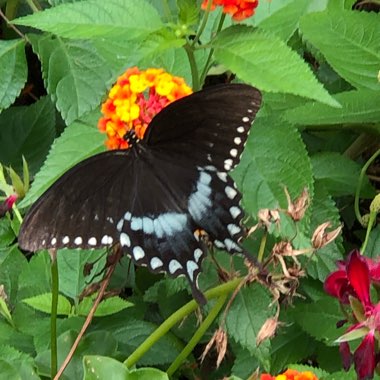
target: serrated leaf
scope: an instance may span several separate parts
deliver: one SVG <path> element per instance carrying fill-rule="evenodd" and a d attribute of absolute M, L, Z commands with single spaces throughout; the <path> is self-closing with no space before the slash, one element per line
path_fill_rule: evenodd
<path fill-rule="evenodd" d="M 69 126 L 65 130 L 59 138 L 55 140 L 49 153 L 44 165 L 35 177 L 34 181 L 30 190 L 27 194 L 24 200 L 20 202 L 19 207 L 26 207 L 32 203 L 54 182 L 66 171 L 77 163 L 88 157 L 104 150 L 104 137 L 96 128 L 88 126 L 80 122 L 76 122 Z"/>
<path fill-rule="evenodd" d="M 271 342 L 271 365 L 270 369 L 271 373 L 278 373 L 290 363 L 300 361 L 306 357 L 310 356 L 314 353 L 315 345 L 315 341 L 296 324 L 293 322 L 286 323 L 284 326 L 280 326 L 276 335 Z M 280 321 L 283 322 L 283 318 L 280 314 Z"/>
<path fill-rule="evenodd" d="M 255 369 L 259 367 L 259 362 L 252 355 L 247 349 L 243 349 L 237 344 L 235 348 L 232 344 L 232 350 L 234 354 L 235 358 L 234 364 L 231 371 L 233 375 L 243 379 L 247 379 L 253 373 Z"/>
<path fill-rule="evenodd" d="M 162 24 L 159 15 L 154 7 L 144 0 L 109 0 L 105 2 L 102 0 L 90 0 L 69 4 L 64 4 L 27 16 L 13 20 L 13 24 L 29 26 L 64 37 L 79 39 L 95 39 L 99 37 L 115 38 L 122 37 L 126 40 L 141 38 L 161 28 Z"/>
<path fill-rule="evenodd" d="M 361 168 L 359 164 L 340 154 L 335 152 L 322 152 L 311 156 L 311 162 L 315 179 L 324 185 L 329 193 L 334 196 L 354 195 L 357 187 Z M 362 197 L 371 197 L 375 195 L 374 189 L 371 186 L 367 177 L 365 177 L 363 182 L 361 194 Z"/>
<path fill-rule="evenodd" d="M 339 109 L 330 107 L 316 102 L 306 104 L 286 111 L 285 118 L 296 125 L 309 126 L 318 125 L 351 124 L 355 124 L 355 129 L 359 130 L 361 128 L 376 131 L 380 134 L 380 128 L 374 123 L 379 123 L 380 119 L 380 111 L 378 105 L 380 102 L 380 92 L 366 89 L 344 92 L 336 95 L 335 98 L 343 107 Z M 366 123 L 370 125 L 359 125 Z"/>
<path fill-rule="evenodd" d="M 270 343 L 268 340 L 263 342 L 260 346 L 256 347 L 256 337 L 260 329 L 266 320 L 274 315 L 274 310 L 271 306 L 272 298 L 269 292 L 259 284 L 254 284 L 245 288 L 239 292 L 232 305 L 226 317 L 226 324 L 228 335 L 231 337 L 244 348 L 248 349 L 260 362 L 264 368 L 269 369 L 270 358 L 269 354 L 270 348 Z"/>
<path fill-rule="evenodd" d="M 240 25 L 227 28 L 219 34 L 213 44 L 216 59 L 227 68 L 235 73 L 241 79 L 257 87 L 262 91 L 286 93 L 298 95 L 336 107 L 340 104 L 333 98 L 328 93 L 316 79 L 308 66 L 297 53 L 293 51 L 279 38 L 266 32 L 249 27 Z"/>
<path fill-rule="evenodd" d="M 374 228 L 372 229 L 369 238 L 366 250 L 366 256 L 374 258 L 376 258 L 379 256 L 380 248 L 380 226 L 379 224 Z"/>
<path fill-rule="evenodd" d="M 300 25 L 301 31 L 304 37 L 322 53 L 330 65 L 347 81 L 357 88 L 365 88 L 375 90 L 380 90 L 380 84 L 378 81 L 378 76 L 380 60 L 380 30 L 379 26 L 380 22 L 380 16 L 375 13 L 359 12 L 353 11 L 341 10 L 334 12 L 330 11 L 328 12 L 314 13 L 306 15 L 301 18 Z"/>
<path fill-rule="evenodd" d="M 24 86 L 27 79 L 27 67 L 24 48 L 25 48 L 25 41 L 20 39 L 16 40 L 0 40 L 0 66 L 2 70 L 0 85 L 0 112 L 4 109 L 9 107 L 14 101 Z"/>
<path fill-rule="evenodd" d="M 96 281 L 95 275 L 99 275 L 104 267 L 106 258 L 104 250 L 85 250 L 63 249 L 62 250 L 58 250 L 57 257 L 59 272 L 59 276 L 60 280 L 59 285 L 59 291 L 73 299 L 77 299 L 81 293 L 87 286 L 91 284 L 91 280 Z M 93 267 L 89 276 L 85 276 L 84 271 L 84 266 L 89 263 L 93 263 Z"/>
<path fill-rule="evenodd" d="M 95 312 L 94 316 L 99 317 L 115 314 L 129 307 L 133 306 L 133 303 L 126 301 L 119 297 L 115 296 L 113 297 L 107 298 L 100 303 L 97 308 Z M 87 316 L 93 306 L 94 300 L 92 297 L 85 297 L 79 304 L 75 311 L 77 315 Z"/>
<path fill-rule="evenodd" d="M 0 114 L 0 124 L 6 128 L 0 128 L 0 139 L 1 143 L 0 156 L 0 160 L 3 164 L 10 165 L 16 170 L 21 172 L 22 168 L 22 156 L 23 154 L 28 163 L 31 172 L 35 172 L 43 162 L 55 135 L 55 117 L 54 108 L 50 100 L 45 96 L 32 105 L 8 109 L 4 111 Z"/>
<path fill-rule="evenodd" d="M 52 293 L 46 293 L 40 295 L 24 299 L 22 301 L 30 306 L 36 310 L 49 314 L 51 313 L 52 297 Z M 66 315 L 66 316 L 70 315 L 72 306 L 67 298 L 59 294 L 58 297 L 58 302 L 57 311 L 58 315 Z"/>
<path fill-rule="evenodd" d="M 292 36 L 297 29 L 300 17 L 305 13 L 307 9 L 310 4 L 310 0 L 295 0 L 285 5 L 283 8 L 273 13 L 268 17 L 256 25 L 262 29 L 277 35 L 277 36 L 286 41 Z"/>
<path fill-rule="evenodd" d="M 296 307 L 288 312 L 292 315 L 295 320 L 302 328 L 306 332 L 318 340 L 331 345 L 344 331 L 345 327 L 337 328 L 337 324 L 343 317 L 339 302 L 331 297 L 326 296 L 325 298 L 312 303 L 298 303 Z"/>
<path fill-rule="evenodd" d="M 129 371 L 127 367 L 122 363 L 112 358 L 98 355 L 97 356 L 93 355 L 94 356 L 88 355 L 90 356 L 84 356 L 83 360 L 84 374 L 84 380 L 93 380 L 104 379 L 109 378 L 110 374 L 112 374 L 112 380 L 129 380 Z"/>
<path fill-rule="evenodd" d="M 6 361 L 16 367 L 21 380 L 38 380 L 41 378 L 37 376 L 34 366 L 34 361 L 32 357 L 22 352 L 21 352 L 10 346 L 1 345 L 3 346 L 0 349 L 0 357 L 6 358 Z M 0 374 L 3 376 L 3 373 Z"/>
<path fill-rule="evenodd" d="M 314 278 L 324 281 L 327 275 L 336 269 L 336 262 L 343 258 L 344 249 L 342 243 L 343 239 L 339 235 L 336 240 L 326 246 L 320 249 L 310 257 L 305 257 L 301 259 L 309 275 Z M 321 224 L 329 221 L 332 225 L 332 229 L 336 228 L 341 224 L 339 211 L 334 201 L 323 185 L 318 180 L 315 184 L 315 193 L 312 206 L 311 225 L 311 234 Z"/>
<path fill-rule="evenodd" d="M 97 107 L 107 90 L 106 85 L 107 81 L 111 78 L 111 73 L 102 57 L 98 53 L 91 41 L 72 41 L 50 36 L 38 37 L 31 38 L 34 52 L 39 56 L 42 64 L 42 71 L 45 85 L 50 96 L 55 103 L 63 118 L 68 125 L 81 116 Z"/>

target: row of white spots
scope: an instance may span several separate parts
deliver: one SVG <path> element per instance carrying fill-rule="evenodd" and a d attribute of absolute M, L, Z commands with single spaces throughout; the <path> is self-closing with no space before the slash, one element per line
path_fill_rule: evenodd
<path fill-rule="evenodd" d="M 226 238 L 223 242 L 219 240 L 215 240 L 214 243 L 215 246 L 220 249 L 227 249 L 227 251 L 231 251 L 242 252 L 242 248 L 233 241 L 232 239 Z"/>
<path fill-rule="evenodd" d="M 95 247 L 98 245 L 98 240 L 94 237 L 92 237 L 88 238 L 87 243 L 84 243 L 84 239 L 80 236 L 78 236 L 73 239 L 75 245 L 80 246 L 84 244 L 85 245 L 89 245 Z M 113 239 L 111 236 L 105 235 L 100 240 L 101 245 L 109 245 L 113 243 Z M 63 245 L 67 245 L 71 242 L 69 236 L 64 236 L 62 239 L 62 243 Z M 52 246 L 55 246 L 58 242 L 56 237 L 53 237 L 50 242 Z M 42 243 L 45 244 L 45 241 Z"/>

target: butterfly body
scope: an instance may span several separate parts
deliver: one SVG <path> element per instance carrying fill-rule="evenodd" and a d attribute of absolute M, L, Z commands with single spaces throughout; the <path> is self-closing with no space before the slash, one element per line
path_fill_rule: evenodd
<path fill-rule="evenodd" d="M 189 281 L 194 296 L 200 304 L 206 302 L 196 283 L 207 248 L 201 233 L 206 233 L 208 241 L 231 253 L 244 253 L 239 243 L 245 232 L 241 224 L 244 213 L 240 206 L 241 197 L 228 173 L 238 162 L 252 122 L 261 102 L 261 94 L 255 89 L 246 85 L 225 85 L 196 93 L 173 103 L 162 110 L 151 122 L 143 139 L 138 141 L 133 134 L 128 135 L 130 149 L 104 152 L 83 161 L 64 174 L 33 206 L 25 218 L 19 236 L 19 245 L 24 249 L 32 251 L 45 248 L 97 248 L 118 243 L 136 264 L 146 266 L 153 272 L 165 272 L 174 277 L 185 275 Z"/>

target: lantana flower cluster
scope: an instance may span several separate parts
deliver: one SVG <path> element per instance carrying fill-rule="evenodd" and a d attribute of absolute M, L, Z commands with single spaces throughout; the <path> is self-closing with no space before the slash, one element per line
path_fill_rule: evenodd
<path fill-rule="evenodd" d="M 354 250 L 348 256 L 345 262 L 341 261 L 337 263 L 338 270 L 332 273 L 327 277 L 324 285 L 326 292 L 340 300 L 342 305 L 349 305 L 353 314 L 350 319 L 351 325 L 343 336 L 338 339 L 340 343 L 340 352 L 342 357 L 344 370 L 348 370 L 353 362 L 359 380 L 373 379 L 375 368 L 379 362 L 379 353 L 377 341 L 380 331 L 380 301 L 376 304 L 372 302 L 370 290 L 371 285 L 377 287 L 380 283 L 380 261 L 375 261 L 369 258 L 362 256 L 358 250 Z M 348 341 L 361 338 L 361 342 L 352 355 Z"/>
<path fill-rule="evenodd" d="M 124 149 L 128 148 L 128 143 L 123 137 L 129 131 L 134 129 L 137 138 L 142 139 L 147 128 L 151 120 L 159 111 L 172 102 L 192 93 L 192 89 L 185 83 L 184 79 L 170 74 L 161 69 L 151 68 L 141 71 L 136 67 L 127 69 L 117 80 L 116 84 L 111 88 L 108 98 L 103 104 L 101 110 L 104 116 L 98 121 L 98 127 L 101 131 L 106 133 L 108 138 L 106 144 L 109 149 Z"/>
<path fill-rule="evenodd" d="M 211 10 L 213 10 L 218 6 L 223 7 L 223 13 L 230 14 L 235 21 L 241 21 L 252 16 L 255 12 L 255 9 L 258 5 L 258 0 L 212 0 Z M 202 9 L 206 10 L 209 2 L 209 0 L 204 0 L 202 4 Z"/>
<path fill-rule="evenodd" d="M 261 375 L 260 380 L 318 380 L 317 376 L 314 373 L 310 371 L 306 371 L 300 372 L 296 370 L 290 369 L 288 369 L 283 373 L 276 376 L 273 376 L 269 374 L 263 374 Z"/>

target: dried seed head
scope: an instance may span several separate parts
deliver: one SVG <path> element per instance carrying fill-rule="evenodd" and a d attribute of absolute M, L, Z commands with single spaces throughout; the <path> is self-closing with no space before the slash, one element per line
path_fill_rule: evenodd
<path fill-rule="evenodd" d="M 271 317 L 266 320 L 260 329 L 257 335 L 256 340 L 256 345 L 258 346 L 264 341 L 273 337 L 276 331 L 278 324 L 278 318 L 276 317 Z"/>
<path fill-rule="evenodd" d="M 292 201 L 288 192 L 286 186 L 284 190 L 285 192 L 288 204 L 287 214 L 295 221 L 297 221 L 301 220 L 304 216 L 307 209 L 309 205 L 309 197 L 308 190 L 309 189 L 305 188 L 304 189 L 300 196 L 293 202 Z"/>
<path fill-rule="evenodd" d="M 201 357 L 201 361 L 202 363 L 204 359 L 211 348 L 214 344 L 218 354 L 216 365 L 218 369 L 226 353 L 228 340 L 226 332 L 221 328 L 218 328 L 215 332 L 213 336 L 208 343 Z"/>

